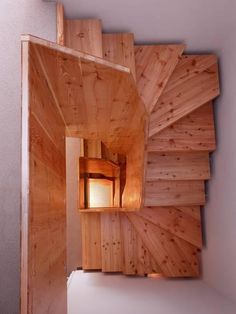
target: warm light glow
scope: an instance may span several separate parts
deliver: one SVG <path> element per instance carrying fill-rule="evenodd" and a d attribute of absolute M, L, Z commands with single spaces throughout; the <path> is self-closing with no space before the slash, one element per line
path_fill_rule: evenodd
<path fill-rule="evenodd" d="M 106 207 L 112 207 L 113 205 L 113 182 L 108 180 L 102 179 L 89 179 L 89 208 Z"/>
<path fill-rule="evenodd" d="M 163 275 L 158 273 L 152 273 L 148 274 L 148 277 L 154 279 L 158 279 L 163 278 Z"/>

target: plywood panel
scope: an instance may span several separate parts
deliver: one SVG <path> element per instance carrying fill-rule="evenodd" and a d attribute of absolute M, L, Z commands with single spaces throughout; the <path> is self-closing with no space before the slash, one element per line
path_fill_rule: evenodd
<path fill-rule="evenodd" d="M 204 181 L 189 181 L 166 181 L 146 182 L 145 187 L 145 200 L 144 202 L 145 206 L 177 206 L 200 205 L 204 205 L 205 201 Z"/>
<path fill-rule="evenodd" d="M 97 19 L 67 19 L 65 23 L 65 46 L 93 55 L 98 57 L 102 57 L 102 25 L 101 20 Z"/>
<path fill-rule="evenodd" d="M 196 110 L 185 117 L 179 120 L 173 124 L 157 134 L 149 138 L 147 147 L 148 151 L 178 151 L 176 152 L 185 151 L 214 151 L 216 145 L 214 125 L 214 120 L 212 103 L 209 102 Z"/>
<path fill-rule="evenodd" d="M 185 213 L 175 207 L 165 206 L 167 207 L 160 207 L 144 208 L 137 214 L 141 217 L 166 230 L 184 240 L 190 243 L 199 248 L 201 248 L 202 244 L 202 239 L 201 226 L 200 221 L 194 218 L 186 212 L 188 208 L 189 212 L 191 209 L 187 207 Z"/>
<path fill-rule="evenodd" d="M 137 76 L 137 87 L 139 91 L 141 97 L 143 101 L 146 106 L 148 112 L 152 112 L 155 105 L 163 91 L 174 69 L 178 62 L 180 57 L 183 52 L 185 45 L 139 45 L 135 47 L 135 57 Z"/>
<path fill-rule="evenodd" d="M 27 193 L 28 197 L 27 205 L 24 209 L 28 217 L 22 226 L 24 236 L 27 240 L 28 247 L 24 246 L 22 256 L 27 256 L 22 272 L 26 272 L 23 276 L 25 286 L 21 288 L 26 293 L 23 297 L 22 307 L 22 311 L 32 313 L 39 313 L 54 312 L 62 314 L 66 313 L 66 221 L 65 198 L 65 125 L 60 113 L 48 87 L 41 66 L 35 59 L 30 45 L 23 43 L 24 63 L 28 59 L 28 73 L 25 73 L 23 84 L 23 91 L 29 96 L 24 98 L 24 106 L 23 120 L 27 129 L 29 146 L 23 145 L 22 147 L 24 156 L 28 155 L 28 160 L 22 169 L 29 173 L 28 189 Z"/>
<path fill-rule="evenodd" d="M 125 214 L 120 215 L 122 230 L 122 239 L 124 250 L 124 267 L 123 272 L 127 275 L 136 275 L 143 276 L 147 274 L 154 273 L 159 273 L 161 272 L 160 268 L 154 260 L 148 250 L 145 246 L 141 238 L 134 227 L 129 220 Z"/>
<path fill-rule="evenodd" d="M 165 88 L 161 96 L 155 106 L 150 120 L 150 124 L 149 135 L 150 137 L 164 129 L 183 117 L 187 115 L 201 106 L 219 95 L 219 85 L 217 61 L 216 56 L 212 55 L 203 56 L 205 55 L 196 56 L 183 56 L 180 60 Z"/>
<path fill-rule="evenodd" d="M 199 275 L 199 263 L 197 253 L 197 248 L 185 241 L 175 236 L 163 229 L 142 218 L 135 214 L 127 214 L 128 217 L 138 233 L 142 239 L 145 245 L 148 249 L 160 267 L 163 274 L 168 277 L 195 277 Z M 183 245 L 186 249 L 185 253 L 183 253 L 182 249 Z"/>
<path fill-rule="evenodd" d="M 173 152 L 169 153 L 163 153 L 152 152 L 148 154 L 148 158 L 146 174 L 146 181 L 167 180 L 206 180 L 210 178 L 209 156 L 208 152 L 197 152 L 177 153 Z"/>
<path fill-rule="evenodd" d="M 126 153 L 129 149 L 146 116 L 145 109 L 138 95 L 135 84 L 129 69 L 102 59 L 88 55 L 42 40 L 32 37 L 24 37 L 24 40 L 30 40 L 34 52 L 42 66 L 46 77 L 46 81 L 50 88 L 58 108 L 64 120 L 70 131 L 70 135 L 84 138 L 99 139 L 104 141 L 108 148 L 115 152 Z"/>
<path fill-rule="evenodd" d="M 123 252 L 121 236 L 121 230 L 119 213 L 101 213 L 101 236 L 102 258 L 102 272 L 121 272 L 123 269 Z"/>
<path fill-rule="evenodd" d="M 83 212 L 81 215 L 81 220 L 82 242 L 82 266 L 84 270 L 98 270 L 102 268 L 101 242 L 101 218 L 100 213 L 87 213 Z"/>
<path fill-rule="evenodd" d="M 135 63 L 134 50 L 134 35 L 131 33 L 117 33 L 115 34 L 104 34 L 102 35 L 103 43 L 103 55 L 104 59 L 123 65 L 131 69 L 131 72 L 133 75 L 134 80 L 136 77 Z"/>

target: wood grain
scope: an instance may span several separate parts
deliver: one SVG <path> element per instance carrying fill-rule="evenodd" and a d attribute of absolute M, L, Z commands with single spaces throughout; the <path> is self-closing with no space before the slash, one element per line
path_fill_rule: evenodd
<path fill-rule="evenodd" d="M 176 66 L 183 51 L 185 47 L 184 45 L 139 45 L 135 47 L 135 57 L 137 76 L 137 88 L 142 99 L 146 107 L 148 112 L 152 112 L 153 109 L 164 89 L 173 71 Z"/>
<path fill-rule="evenodd" d="M 173 181 L 164 181 L 146 182 L 145 187 L 145 200 L 144 202 L 145 206 L 179 206 L 200 205 L 205 205 L 205 200 L 204 181 L 199 180 L 197 181 L 192 180 L 180 181 Z"/>
<path fill-rule="evenodd" d="M 210 152 L 214 151 L 216 146 L 215 131 L 214 122 L 213 107 L 212 102 L 209 102 L 173 124 L 157 134 L 148 139 L 148 143 L 147 150 L 151 152 L 155 151 L 160 152 L 174 151 L 178 152 L 197 151 L 206 151 Z"/>
<path fill-rule="evenodd" d="M 188 214 L 187 209 L 190 210 L 187 206 L 186 208 L 186 212 L 184 212 L 175 207 L 165 206 L 167 207 L 157 207 L 145 208 L 140 211 L 137 215 L 143 218 L 164 229 L 178 237 L 190 243 L 199 248 L 203 247 L 202 246 L 202 240 L 201 225 L 200 221 L 194 218 Z"/>
<path fill-rule="evenodd" d="M 99 57 L 102 57 L 103 54 L 102 49 L 102 25 L 101 20 L 97 19 L 67 19 L 65 22 L 65 46 Z"/>
<path fill-rule="evenodd" d="M 217 60 L 216 56 L 212 55 L 188 56 L 182 56 L 162 94 L 155 106 L 150 120 L 149 136 L 151 137 L 172 124 L 195 110 L 201 106 L 219 95 L 219 84 Z"/>
<path fill-rule="evenodd" d="M 88 270 L 97 270 L 102 269 L 102 265 L 101 242 L 101 217 L 100 213 L 87 213 L 83 212 L 81 215 L 81 220 L 82 242 L 82 265 L 83 269 Z"/>
<path fill-rule="evenodd" d="M 39 313 L 54 312 L 62 314 L 66 313 L 66 221 L 65 198 L 65 125 L 57 106 L 51 94 L 51 90 L 46 83 L 44 73 L 40 63 L 38 63 L 33 52 L 31 44 L 23 43 L 24 61 L 28 67 L 28 74 L 25 73 L 23 84 L 24 93 L 28 93 L 28 98 L 24 98 L 24 115 L 23 119 L 29 119 L 24 128 L 29 139 L 23 138 L 28 145 L 22 144 L 22 155 L 27 156 L 27 164 L 22 168 L 24 172 L 23 177 L 26 178 L 28 172 L 29 176 L 28 185 L 28 204 L 25 208 L 24 215 L 29 218 L 24 220 L 24 235 L 27 239 L 28 247 L 24 247 L 28 252 L 23 251 L 22 254 L 28 257 L 24 261 L 26 264 L 22 270 L 28 273 L 23 277 L 26 291 L 22 292 L 27 294 L 22 301 L 22 311 L 30 313 Z M 57 301 L 60 296 L 60 302 Z"/>
<path fill-rule="evenodd" d="M 146 181 L 169 180 L 208 180 L 210 177 L 209 154 L 206 152 L 183 152 L 179 153 L 171 152 L 164 153 L 164 152 L 159 153 L 155 152 L 148 153 L 146 176 Z"/>
<path fill-rule="evenodd" d="M 64 12 L 64 8 L 62 4 L 61 3 L 57 3 L 56 7 L 57 13 L 57 43 L 60 45 L 65 45 L 65 25 Z"/>
<path fill-rule="evenodd" d="M 101 239 L 102 261 L 102 272 L 121 272 L 123 269 L 123 249 L 122 244 L 121 233 L 120 218 L 119 213 L 101 213 Z"/>
<path fill-rule="evenodd" d="M 39 62 L 42 64 L 47 83 L 49 86 L 63 118 L 70 131 L 70 135 L 84 138 L 99 139 L 103 141 L 108 148 L 115 152 L 125 153 L 129 150 L 134 138 L 139 131 L 146 115 L 144 106 L 139 98 L 134 81 L 129 69 L 102 59 L 97 58 L 73 51 L 73 56 L 70 53 L 70 49 L 30 37 L 31 44 L 37 57 Z M 34 41 L 41 44 L 32 43 Z M 74 56 L 76 53 L 78 57 Z"/>
<path fill-rule="evenodd" d="M 127 215 L 129 219 L 142 239 L 144 243 L 159 266 L 164 276 L 171 277 L 197 277 L 199 274 L 199 263 L 197 253 L 197 248 L 185 241 L 177 237 L 163 229 L 140 217 L 138 215 L 129 213 Z M 184 246 L 185 250 L 181 251 Z"/>
<path fill-rule="evenodd" d="M 103 58 L 110 61 L 123 65 L 129 68 L 130 68 L 132 75 L 133 73 L 133 78 L 136 79 L 135 59 L 134 54 L 134 35 L 131 33 L 117 33 L 115 34 L 103 34 L 102 36 L 103 50 Z"/>
<path fill-rule="evenodd" d="M 133 275 L 144 276 L 147 274 L 156 273 L 160 273 L 161 271 L 160 267 L 156 263 L 144 244 L 141 238 L 132 224 L 125 214 L 120 214 L 122 234 L 122 239 L 124 251 L 124 260 L 123 273 L 127 275 Z"/>

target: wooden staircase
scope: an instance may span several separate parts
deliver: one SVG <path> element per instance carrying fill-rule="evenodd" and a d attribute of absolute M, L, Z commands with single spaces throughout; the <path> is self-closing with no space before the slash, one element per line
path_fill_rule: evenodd
<path fill-rule="evenodd" d="M 121 272 L 127 275 L 136 275 L 161 274 L 167 277 L 197 277 L 200 273 L 200 253 L 202 246 L 202 237 L 200 207 L 205 204 L 205 193 L 204 182 L 210 178 L 209 153 L 215 150 L 215 137 L 212 99 L 219 95 L 217 59 L 215 55 L 183 55 L 185 45 L 135 45 L 133 33 L 102 34 L 101 20 L 64 20 L 62 8 L 58 5 L 58 42 L 71 48 L 95 55 L 104 59 L 130 68 L 135 83 L 141 99 L 146 109 L 147 124 L 140 123 L 141 134 L 136 136 L 128 155 L 127 174 L 128 179 L 123 197 L 124 208 L 86 210 L 81 211 L 83 252 L 83 270 L 100 270 L 104 272 Z M 122 137 L 122 128 L 119 121 L 123 117 L 119 107 L 112 116 L 110 122 L 120 128 L 120 136 Z M 122 148 L 118 145 L 102 140 L 115 154 Z M 127 121 L 124 114 L 124 123 L 130 124 L 131 129 L 136 130 L 131 125 L 137 125 L 137 119 Z M 73 136 L 80 136 L 80 130 L 72 126 L 70 130 Z M 129 99 L 122 110 L 126 113 L 129 109 Z M 99 146 L 103 144 L 96 139 L 91 145 Z M 91 115 L 98 115 L 99 106 Z M 122 89 L 131 88 L 123 84 Z M 131 199 L 142 199 L 138 202 Z M 110 114 L 103 111 L 104 115 Z M 133 207 L 133 211 L 127 210 Z M 108 128 L 107 133 L 112 131 Z"/>

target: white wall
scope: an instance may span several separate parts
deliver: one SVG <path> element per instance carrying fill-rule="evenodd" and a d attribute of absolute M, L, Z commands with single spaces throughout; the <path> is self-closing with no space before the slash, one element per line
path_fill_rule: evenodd
<path fill-rule="evenodd" d="M 76 138 L 66 138 L 66 193 L 67 201 L 66 199 L 67 215 L 67 273 L 68 275 L 82 265 L 81 248 L 81 240 L 80 219 L 80 215 L 78 211 L 78 162 L 80 154 L 80 139 Z"/>
<path fill-rule="evenodd" d="M 20 55 L 20 33 L 29 33 L 49 39 L 55 40 L 55 4 L 45 3 L 40 0 L 18 0 L 14 1 L 4 0 L 0 0 L 0 7 L 0 99 L 0 132 L 1 136 L 0 145 L 0 202 L 1 200 L 0 210 L 0 312 L 6 314 L 13 314 L 18 313 L 19 303 L 20 250 L 20 165 L 21 115 L 20 66 L 21 62 Z"/>
<path fill-rule="evenodd" d="M 228 36 L 221 53 L 221 85 L 222 93 L 216 104 L 217 151 L 213 154 L 212 163 L 213 177 L 208 186 L 209 200 L 205 210 L 206 232 L 206 248 L 203 255 L 203 260 L 204 280 L 211 285 L 232 299 L 236 302 L 236 19 L 235 24 Z"/>
<path fill-rule="evenodd" d="M 172 280 L 141 278 L 133 278 L 115 275 L 107 275 L 99 273 L 90 273 L 74 272 L 68 283 L 68 314 L 104 314 L 108 313 L 115 314 L 207 314 L 235 314 L 236 310 L 236 306 L 229 301 L 225 299 L 218 293 L 199 280 Z"/>

